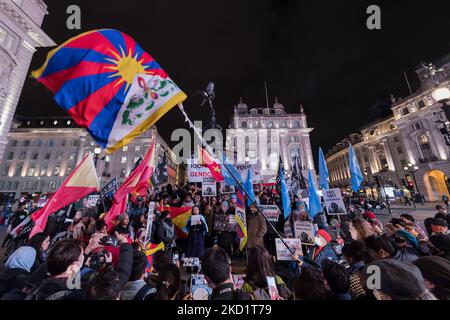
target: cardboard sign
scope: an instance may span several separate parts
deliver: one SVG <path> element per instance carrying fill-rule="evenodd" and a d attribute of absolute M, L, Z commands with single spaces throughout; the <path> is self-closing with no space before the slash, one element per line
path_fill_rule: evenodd
<path fill-rule="evenodd" d="M 286 247 L 281 240 L 282 239 L 277 238 L 276 241 L 276 246 L 277 260 L 280 261 L 294 261 L 291 253 Z M 293 253 L 294 252 L 297 256 L 303 256 L 302 245 L 301 239 L 283 239 L 289 247 Z"/>
<path fill-rule="evenodd" d="M 280 211 L 278 206 L 276 205 L 259 205 L 259 209 L 260 208 L 262 212 L 270 222 L 278 222 L 280 214 Z"/>
<path fill-rule="evenodd" d="M 202 180 L 202 196 L 217 196 L 217 192 L 216 183 L 215 179 L 211 177 L 204 177 Z"/>
<path fill-rule="evenodd" d="M 86 203 L 86 207 L 91 208 L 91 207 L 95 207 L 96 206 L 98 201 L 100 197 L 100 195 L 90 195 L 88 198 L 87 202 Z"/>
<path fill-rule="evenodd" d="M 323 190 L 323 196 L 325 203 L 326 208 L 328 215 L 343 215 L 347 214 L 344 202 L 341 194 L 340 189 L 330 189 L 328 190 Z"/>
<path fill-rule="evenodd" d="M 187 166 L 188 168 L 188 179 L 190 183 L 201 183 L 203 179 L 203 178 L 208 177 L 212 178 L 212 175 L 207 165 L 196 164 L 194 160 L 190 159 Z"/>
<path fill-rule="evenodd" d="M 295 231 L 295 237 L 302 240 L 300 241 L 305 244 L 314 244 L 315 233 L 315 229 L 313 223 L 308 221 L 294 221 Z"/>

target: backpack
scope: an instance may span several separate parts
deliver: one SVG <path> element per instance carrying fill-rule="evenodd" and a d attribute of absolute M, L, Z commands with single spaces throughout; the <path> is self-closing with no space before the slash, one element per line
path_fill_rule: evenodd
<path fill-rule="evenodd" d="M 152 286 L 149 284 L 145 284 L 136 294 L 133 300 L 137 300 L 138 301 L 143 300 L 147 300 L 145 299 L 148 295 L 152 294 L 154 294 L 156 293 L 156 289 Z"/>
<path fill-rule="evenodd" d="M 53 294 L 44 299 L 44 300 L 51 301 L 58 300 L 62 300 L 66 297 L 72 293 L 72 291 L 68 290 L 64 290 L 66 291 L 60 291 Z M 39 295 L 40 287 L 36 287 L 32 292 L 28 294 L 24 300 L 38 300 Z"/>
<path fill-rule="evenodd" d="M 254 301 L 255 300 L 262 300 L 269 301 L 271 300 L 271 296 L 267 288 L 257 288 L 252 292 L 250 293 Z"/>

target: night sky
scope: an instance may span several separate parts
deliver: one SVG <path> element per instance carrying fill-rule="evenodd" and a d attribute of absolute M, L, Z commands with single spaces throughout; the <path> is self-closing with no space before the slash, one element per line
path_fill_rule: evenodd
<path fill-rule="evenodd" d="M 336 1 L 262 0 L 197 0 L 193 1 L 171 0 L 84 1 L 68 0 L 46 0 L 50 14 L 44 21 L 43 28 L 52 39 L 59 44 L 71 37 L 88 30 L 102 28 L 114 28 L 130 34 L 155 58 L 189 97 L 184 105 L 192 119 L 208 121 L 208 110 L 199 106 L 201 99 L 193 94 L 211 81 L 216 83 L 216 107 L 219 124 L 226 128 L 241 95 L 249 106 L 265 107 L 264 81 L 268 81 L 270 106 L 277 96 L 289 112 L 297 112 L 302 103 L 308 116 L 309 125 L 315 129 L 311 137 L 314 153 L 321 145 L 325 151 L 336 143 L 368 122 L 373 106 L 388 100 L 391 93 L 404 97 L 409 91 L 402 72 L 407 71 L 414 92 L 419 85 L 413 69 L 422 61 L 434 61 L 450 51 L 449 0 Z M 19 115 L 64 115 L 45 88 L 32 79 L 27 79 L 17 111 Z M 186 127 L 179 109 L 175 108 L 157 123 L 160 133 L 169 142 L 172 129 Z M 66 29 L 66 7 L 72 4 L 78 4 L 82 10 L 82 31 Z M 382 30 L 371 31 L 366 28 L 366 8 L 372 4 L 380 5 L 382 13 Z M 41 47 L 35 55 L 31 66 L 33 71 L 42 64 L 49 49 Z"/>

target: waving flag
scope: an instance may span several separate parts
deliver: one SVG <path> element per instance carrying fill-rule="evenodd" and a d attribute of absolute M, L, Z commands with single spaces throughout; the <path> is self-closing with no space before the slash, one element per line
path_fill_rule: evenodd
<path fill-rule="evenodd" d="M 93 159 L 90 154 L 85 157 L 64 182 L 54 195 L 49 199 L 44 208 L 36 212 L 31 216 L 35 224 L 30 234 L 30 238 L 36 234 L 44 231 L 49 217 L 50 215 L 67 206 L 92 193 L 99 191 L 100 187 Z"/>
<path fill-rule="evenodd" d="M 144 159 L 130 175 L 124 183 L 120 187 L 118 191 L 114 195 L 112 206 L 105 217 L 105 221 L 108 226 L 108 232 L 113 228 L 113 222 L 116 218 L 119 215 L 126 212 L 127 201 L 128 199 L 128 194 L 135 198 L 139 196 L 146 195 L 150 182 L 150 180 L 155 164 L 155 160 L 156 138 L 155 138 L 152 146 L 147 153 Z"/>
<path fill-rule="evenodd" d="M 241 185 L 242 187 L 244 183 L 244 182 L 239 172 L 232 164 L 228 163 L 227 162 L 225 154 L 223 156 L 223 162 L 222 169 L 221 171 L 226 185 L 240 187 L 238 183 L 233 179 L 236 178 Z"/>
<path fill-rule="evenodd" d="M 277 177 L 277 189 L 281 189 L 281 198 L 283 210 L 283 214 L 285 221 L 291 214 L 291 207 L 289 193 L 286 182 L 284 176 L 284 172 L 282 159 L 280 157 L 279 163 L 279 167 Z"/>
<path fill-rule="evenodd" d="M 329 189 L 329 173 L 324 155 L 322 149 L 323 148 L 319 148 L 319 185 L 321 188 L 326 190 Z"/>
<path fill-rule="evenodd" d="M 184 101 L 187 97 L 169 77 L 156 61 L 146 52 L 129 36 L 119 31 L 108 29 L 102 29 L 84 33 L 69 40 L 49 53 L 43 66 L 38 70 L 32 73 L 33 77 L 48 88 L 54 95 L 55 100 L 73 119 L 78 125 L 87 129 L 99 146 L 103 147 L 107 152 L 111 153 L 127 144 L 147 130 L 174 106 Z"/>
<path fill-rule="evenodd" d="M 176 227 L 177 234 L 178 238 L 186 238 L 188 233 L 186 229 L 186 226 L 191 216 L 192 212 L 192 207 L 167 207 L 169 208 L 164 208 L 168 210 L 170 213 L 170 217 Z"/>
<path fill-rule="evenodd" d="M 245 208 L 244 196 L 242 190 L 238 188 L 237 195 L 236 207 L 235 212 L 235 219 L 238 225 L 237 234 L 237 238 L 239 239 L 240 245 L 240 251 L 243 251 L 247 243 L 248 237 Z"/>
<path fill-rule="evenodd" d="M 358 161 L 354 152 L 353 146 L 350 143 L 349 152 L 349 169 L 350 167 L 351 178 L 352 188 L 354 192 L 358 192 L 363 181 L 363 177 Z"/>
<path fill-rule="evenodd" d="M 309 216 L 313 219 L 317 214 L 323 211 L 321 204 L 321 202 L 317 193 L 317 189 L 315 185 L 312 172 L 309 169 L 308 178 L 309 184 L 308 188 L 309 194 L 309 203 L 308 212 Z"/>
<path fill-rule="evenodd" d="M 201 148 L 200 152 L 201 156 L 201 164 L 206 164 L 208 167 L 213 177 L 216 181 L 216 182 L 220 182 L 224 181 L 224 176 L 223 178 L 221 167 L 218 163 L 214 161 L 207 151 L 202 148 Z"/>
<path fill-rule="evenodd" d="M 146 272 L 149 273 L 153 272 L 153 255 L 157 252 L 163 250 L 164 250 L 165 247 L 163 242 L 159 243 L 161 244 L 151 244 L 150 242 L 144 250 L 144 252 L 147 257 L 147 263 Z"/>
<path fill-rule="evenodd" d="M 251 166 L 248 170 L 247 177 L 244 187 L 249 197 L 247 201 L 247 205 L 250 206 L 256 201 L 253 187 L 252 172 Z"/>

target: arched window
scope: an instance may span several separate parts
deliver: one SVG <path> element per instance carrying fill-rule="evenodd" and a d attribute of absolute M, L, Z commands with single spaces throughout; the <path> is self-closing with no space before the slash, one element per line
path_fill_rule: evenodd
<path fill-rule="evenodd" d="M 422 154 L 425 161 L 430 161 L 434 158 L 434 154 L 433 153 L 430 145 L 428 136 L 426 134 L 422 134 L 424 135 L 419 136 L 419 143 Z"/>

